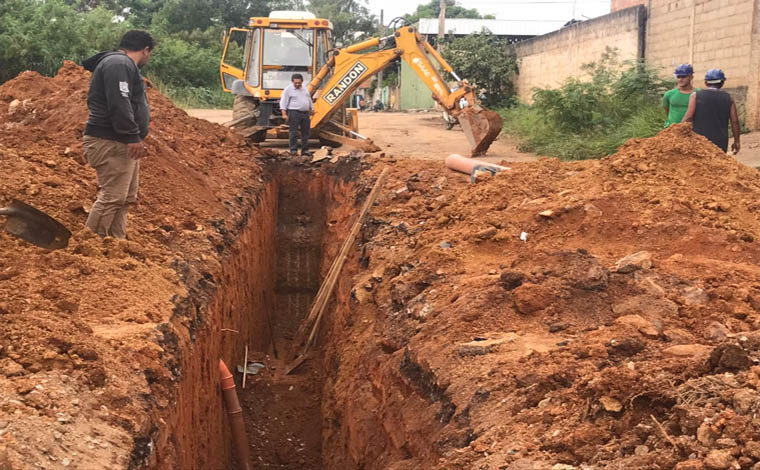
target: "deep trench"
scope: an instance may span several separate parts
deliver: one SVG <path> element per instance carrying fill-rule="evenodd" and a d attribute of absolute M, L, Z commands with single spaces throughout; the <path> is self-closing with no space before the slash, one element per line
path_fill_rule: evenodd
<path fill-rule="evenodd" d="M 347 161 L 325 171 L 298 164 L 274 163 L 268 166 L 269 179 L 250 211 L 247 222 L 223 262 L 221 283 L 206 303 L 205 326 L 185 336 L 180 331 L 178 343 L 182 374 L 177 393 L 177 401 L 164 429 L 156 433 L 154 468 L 213 469 L 240 469 L 233 448 L 228 419 L 221 395 L 216 361 L 221 357 L 233 371 L 246 425 L 252 469 L 326 469 L 322 462 L 322 427 L 321 396 L 324 379 L 322 351 L 330 336 L 328 321 L 323 321 L 316 349 L 317 354 L 286 377 L 281 373 L 297 328 L 306 314 L 354 218 L 359 202 L 355 198 L 358 163 Z M 259 362 L 265 365 L 256 375 L 248 375 L 245 389 L 241 388 L 242 375 L 234 370 L 243 363 L 246 344 L 249 362 Z"/>

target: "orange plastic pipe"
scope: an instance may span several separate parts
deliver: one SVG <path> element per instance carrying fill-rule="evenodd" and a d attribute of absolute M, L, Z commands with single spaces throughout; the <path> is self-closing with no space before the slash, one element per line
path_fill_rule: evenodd
<path fill-rule="evenodd" d="M 250 457 L 247 437 L 240 404 L 235 389 L 235 385 L 233 376 L 224 362 L 221 358 L 219 362 L 220 378 L 220 382 L 225 403 L 230 420 L 230 425 L 239 467 L 242 470 L 251 470 Z"/>
<path fill-rule="evenodd" d="M 495 164 L 489 163 L 471 158 L 465 157 L 458 154 L 451 154 L 444 160 L 447 167 L 453 170 L 467 174 L 472 174 L 472 173 L 476 166 L 483 168 L 489 168 L 496 171 L 509 170 L 510 168 Z"/>

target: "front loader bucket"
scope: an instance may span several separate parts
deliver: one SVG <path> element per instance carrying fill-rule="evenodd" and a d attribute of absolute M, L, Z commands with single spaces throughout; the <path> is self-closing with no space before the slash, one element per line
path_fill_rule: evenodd
<path fill-rule="evenodd" d="M 502 119 L 498 113 L 482 108 L 478 110 L 472 108 L 464 110 L 458 117 L 458 119 L 471 147 L 471 156 L 484 155 L 490 146 L 502 130 L 503 124 Z"/>

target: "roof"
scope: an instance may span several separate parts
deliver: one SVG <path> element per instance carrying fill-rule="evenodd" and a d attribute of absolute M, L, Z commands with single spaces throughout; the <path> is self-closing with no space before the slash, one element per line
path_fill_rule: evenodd
<path fill-rule="evenodd" d="M 561 28 L 564 22 L 562 21 L 529 21 L 511 20 L 446 18 L 445 22 L 445 29 L 446 34 L 464 35 L 481 32 L 484 27 L 496 36 L 536 36 L 545 34 Z M 438 35 L 438 18 L 421 18 L 419 24 L 419 30 L 420 34 L 433 35 Z"/>
<path fill-rule="evenodd" d="M 301 20 L 316 19 L 316 17 L 313 13 L 304 11 L 286 10 L 278 10 L 270 12 L 269 17 L 271 19 L 297 19 Z"/>

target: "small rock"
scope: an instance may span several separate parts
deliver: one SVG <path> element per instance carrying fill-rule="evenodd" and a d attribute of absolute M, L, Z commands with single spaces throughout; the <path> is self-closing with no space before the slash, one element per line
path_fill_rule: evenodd
<path fill-rule="evenodd" d="M 565 330 L 571 325 L 567 323 L 553 323 L 549 325 L 548 330 L 550 333 L 554 333 Z"/>
<path fill-rule="evenodd" d="M 572 285 L 574 287 L 586 290 L 602 290 L 606 288 L 608 284 L 608 270 L 602 266 L 594 259 L 592 263 L 585 272 L 577 276 L 577 278 L 573 280 Z"/>
<path fill-rule="evenodd" d="M 545 218 L 549 218 L 553 217 L 554 213 L 554 211 L 552 210 L 547 210 L 540 212 L 538 215 Z"/>
<path fill-rule="evenodd" d="M 703 305 L 707 303 L 709 299 L 707 295 L 701 288 L 695 287 L 688 287 L 682 292 L 681 296 L 681 300 L 684 305 L 691 306 L 699 306 Z"/>
<path fill-rule="evenodd" d="M 679 357 L 694 357 L 704 355 L 708 355 L 712 350 L 711 346 L 696 344 L 687 344 L 685 345 L 678 345 L 669 347 L 662 350 L 663 353 L 667 355 Z"/>
<path fill-rule="evenodd" d="M 743 451 L 742 451 L 744 455 L 760 460 L 760 442 L 756 441 L 747 441 L 744 446 Z"/>
<path fill-rule="evenodd" d="M 24 373 L 24 367 L 19 364 L 13 360 L 9 358 L 0 359 L 0 374 L 10 377 L 20 375 Z"/>
<path fill-rule="evenodd" d="M 634 451 L 634 455 L 638 456 L 642 456 L 648 454 L 649 450 L 648 446 L 644 445 L 640 445 L 635 447 Z"/>
<path fill-rule="evenodd" d="M 709 364 L 715 372 L 736 372 L 742 370 L 748 369 L 752 363 L 747 352 L 743 350 L 740 346 L 735 344 L 723 343 L 714 349 L 711 354 L 709 360 Z"/>
<path fill-rule="evenodd" d="M 486 229 L 479 232 L 475 234 L 475 237 L 482 240 L 486 240 L 492 238 L 497 233 L 497 229 L 494 227 L 490 227 Z"/>
<path fill-rule="evenodd" d="M 323 147 L 318 150 L 314 152 L 313 157 L 311 161 L 313 163 L 329 158 L 330 154 L 330 149 L 327 147 Z"/>
<path fill-rule="evenodd" d="M 575 470 L 575 468 L 573 465 L 565 464 L 558 463 L 551 467 L 551 470 Z"/>
<path fill-rule="evenodd" d="M 760 398 L 757 392 L 748 388 L 744 388 L 734 392 L 733 399 L 734 410 L 740 415 L 749 415 L 753 408 Z"/>
<path fill-rule="evenodd" d="M 75 313 L 78 311 L 79 305 L 77 302 L 65 299 L 56 302 L 56 307 L 61 311 L 67 313 Z"/>
<path fill-rule="evenodd" d="M 440 248 L 445 249 L 451 249 L 452 247 L 451 243 L 446 241 L 444 241 L 439 244 Z"/>
<path fill-rule="evenodd" d="M 618 273 L 625 274 L 633 272 L 642 269 L 650 269 L 652 265 L 651 258 L 651 253 L 644 251 L 625 256 L 616 262 L 616 270 Z"/>
<path fill-rule="evenodd" d="M 659 336 L 659 332 L 652 322 L 645 319 L 639 315 L 625 315 L 616 319 L 615 322 L 619 324 L 632 326 L 638 330 L 644 336 L 655 338 Z"/>
<path fill-rule="evenodd" d="M 634 428 L 634 432 L 641 441 L 646 441 L 648 437 L 654 433 L 653 427 L 642 423 L 638 423 Z"/>
<path fill-rule="evenodd" d="M 730 333 L 727 327 L 717 321 L 713 321 L 707 328 L 705 334 L 706 339 L 718 342 L 722 342 L 727 338 Z"/>
<path fill-rule="evenodd" d="M 472 341 L 465 343 L 460 343 L 457 348 L 458 355 L 463 357 L 468 356 L 472 356 L 485 355 L 494 352 L 498 346 L 508 341 L 511 337 L 505 336 L 501 337 L 477 341 Z"/>
<path fill-rule="evenodd" d="M 639 282 L 639 286 L 645 290 L 651 295 L 658 297 L 665 297 L 665 289 L 658 284 L 655 280 L 650 277 L 645 277 Z"/>
<path fill-rule="evenodd" d="M 733 439 L 729 438 L 720 438 L 722 439 L 717 439 L 716 442 L 717 446 L 724 449 L 731 449 L 737 446 L 737 442 Z"/>
<path fill-rule="evenodd" d="M 705 467 L 709 469 L 720 470 L 724 470 L 728 469 L 732 467 L 733 459 L 730 451 L 726 450 L 711 450 L 707 455 L 704 460 Z"/>
<path fill-rule="evenodd" d="M 627 357 L 637 354 L 646 348 L 646 344 L 636 338 L 629 338 L 626 337 L 618 339 L 611 339 L 609 346 L 609 354 L 620 355 Z"/>
<path fill-rule="evenodd" d="M 592 217 L 599 217 L 603 215 L 603 212 L 596 206 L 592 204 L 586 204 L 584 207 L 584 212 L 585 210 L 586 214 Z"/>
<path fill-rule="evenodd" d="M 554 293 L 549 289 L 540 285 L 532 284 L 523 284 L 512 291 L 512 298 L 518 311 L 524 314 L 530 314 L 546 308 L 552 302 L 555 297 Z"/>
<path fill-rule="evenodd" d="M 604 396 L 600 398 L 600 401 L 605 410 L 610 412 L 614 412 L 616 413 L 621 411 L 623 407 L 621 402 L 617 399 L 610 397 Z"/>
<path fill-rule="evenodd" d="M 679 462 L 674 468 L 674 470 L 703 470 L 704 467 L 701 461 L 697 459 L 690 459 L 685 461 Z"/>
<path fill-rule="evenodd" d="M 356 286 L 352 289 L 351 293 L 354 299 L 361 305 L 374 302 L 374 294 L 370 291 L 368 291 L 360 286 Z"/>
<path fill-rule="evenodd" d="M 377 268 L 372 272 L 371 279 L 376 282 L 382 282 L 383 278 L 384 271 L 384 267 L 382 266 Z"/>
<path fill-rule="evenodd" d="M 696 435 L 698 441 L 706 447 L 710 447 L 714 445 L 717 435 L 710 422 L 705 421 L 698 427 Z"/>
<path fill-rule="evenodd" d="M 432 187 L 435 189 L 440 190 L 446 187 L 447 179 L 445 176 L 441 176 L 435 180 Z"/>
<path fill-rule="evenodd" d="M 500 276 L 500 282 L 503 288 L 510 291 L 522 285 L 525 277 L 522 273 L 515 271 L 503 271 Z"/>

